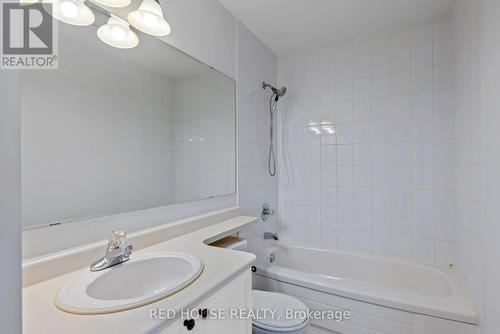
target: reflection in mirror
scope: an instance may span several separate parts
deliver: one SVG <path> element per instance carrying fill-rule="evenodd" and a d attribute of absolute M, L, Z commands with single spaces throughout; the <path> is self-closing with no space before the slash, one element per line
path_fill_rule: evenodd
<path fill-rule="evenodd" d="M 24 227 L 28 228 L 135 210 L 150 208 L 235 193 L 235 84 L 233 80 L 173 48 L 156 38 L 141 33 L 139 46 L 127 51 L 108 46 L 96 37 L 95 27 L 75 27 L 60 23 L 59 28 L 59 70 L 27 71 L 22 72 L 22 170 Z"/>

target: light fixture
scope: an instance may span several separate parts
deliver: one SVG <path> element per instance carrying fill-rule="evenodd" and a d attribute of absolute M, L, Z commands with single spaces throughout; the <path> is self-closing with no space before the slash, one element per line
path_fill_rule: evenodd
<path fill-rule="evenodd" d="M 22 6 L 26 6 L 34 4 L 38 2 L 40 0 L 19 0 L 19 4 Z"/>
<path fill-rule="evenodd" d="M 55 18 L 65 23 L 78 26 L 87 26 L 93 24 L 95 20 L 95 17 L 92 11 L 85 5 L 84 0 L 44 0 L 43 5 L 44 9 Z"/>
<path fill-rule="evenodd" d="M 164 18 L 162 10 L 158 0 L 143 0 L 139 8 L 133 11 L 128 14 L 128 20 L 134 27 L 143 32 L 155 36 L 165 36 L 171 33 L 171 28 L 167 21 Z"/>
<path fill-rule="evenodd" d="M 98 37 L 105 43 L 111 46 L 124 49 L 129 49 L 134 47 L 139 44 L 139 40 L 137 36 L 130 28 L 129 23 L 122 19 L 112 14 L 107 23 L 108 24 L 103 25 L 98 28 L 97 33 Z"/>
<path fill-rule="evenodd" d="M 109 7 L 119 8 L 126 7 L 131 4 L 131 0 L 92 0 L 95 2 L 102 5 Z"/>

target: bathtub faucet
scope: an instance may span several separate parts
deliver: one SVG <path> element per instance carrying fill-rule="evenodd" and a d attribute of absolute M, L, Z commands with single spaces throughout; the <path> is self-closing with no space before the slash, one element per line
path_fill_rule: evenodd
<path fill-rule="evenodd" d="M 267 240 L 273 239 L 274 240 L 278 241 L 279 239 L 278 235 L 276 234 L 278 233 L 265 232 L 264 235 L 264 239 Z"/>

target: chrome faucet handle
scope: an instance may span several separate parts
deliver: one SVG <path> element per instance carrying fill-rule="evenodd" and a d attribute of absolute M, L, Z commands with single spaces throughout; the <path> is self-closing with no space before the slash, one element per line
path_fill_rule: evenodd
<path fill-rule="evenodd" d="M 117 230 L 116 230 L 114 231 L 113 231 L 112 235 L 108 240 L 107 252 L 108 254 L 114 252 L 112 251 L 120 250 L 125 243 L 126 241 L 126 232 Z"/>
<path fill-rule="evenodd" d="M 270 217 L 270 216 L 275 214 L 275 210 L 270 207 L 268 203 L 264 203 L 261 208 L 261 218 L 264 222 L 268 220 Z"/>
<path fill-rule="evenodd" d="M 124 231 L 117 230 L 113 231 L 111 238 L 109 240 L 109 244 L 112 245 L 120 246 L 124 243 L 126 239 L 126 235 L 127 235 L 125 231 Z"/>

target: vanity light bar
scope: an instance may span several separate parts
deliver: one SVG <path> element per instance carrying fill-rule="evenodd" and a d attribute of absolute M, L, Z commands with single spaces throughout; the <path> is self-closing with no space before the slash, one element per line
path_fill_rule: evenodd
<path fill-rule="evenodd" d="M 97 35 L 102 41 L 111 46 L 124 49 L 129 49 L 139 45 L 139 40 L 135 32 L 130 29 L 130 24 L 136 29 L 144 33 L 155 36 L 168 36 L 171 32 L 171 25 L 165 20 L 162 7 L 159 0 L 143 0 L 140 6 L 135 10 L 128 13 L 127 18 L 128 22 L 112 14 L 107 23 L 99 27 L 97 31 Z M 94 12 L 85 4 L 85 0 L 42 0 L 42 6 L 52 16 L 62 22 L 77 26 L 88 26 L 94 24 L 95 20 Z M 129 6 L 132 0 L 93 0 L 95 3 L 109 7 L 120 8 Z M 38 0 L 19 0 L 20 4 L 25 5 L 29 5 L 38 2 Z M 100 9 L 94 8 L 94 10 L 100 11 Z"/>

